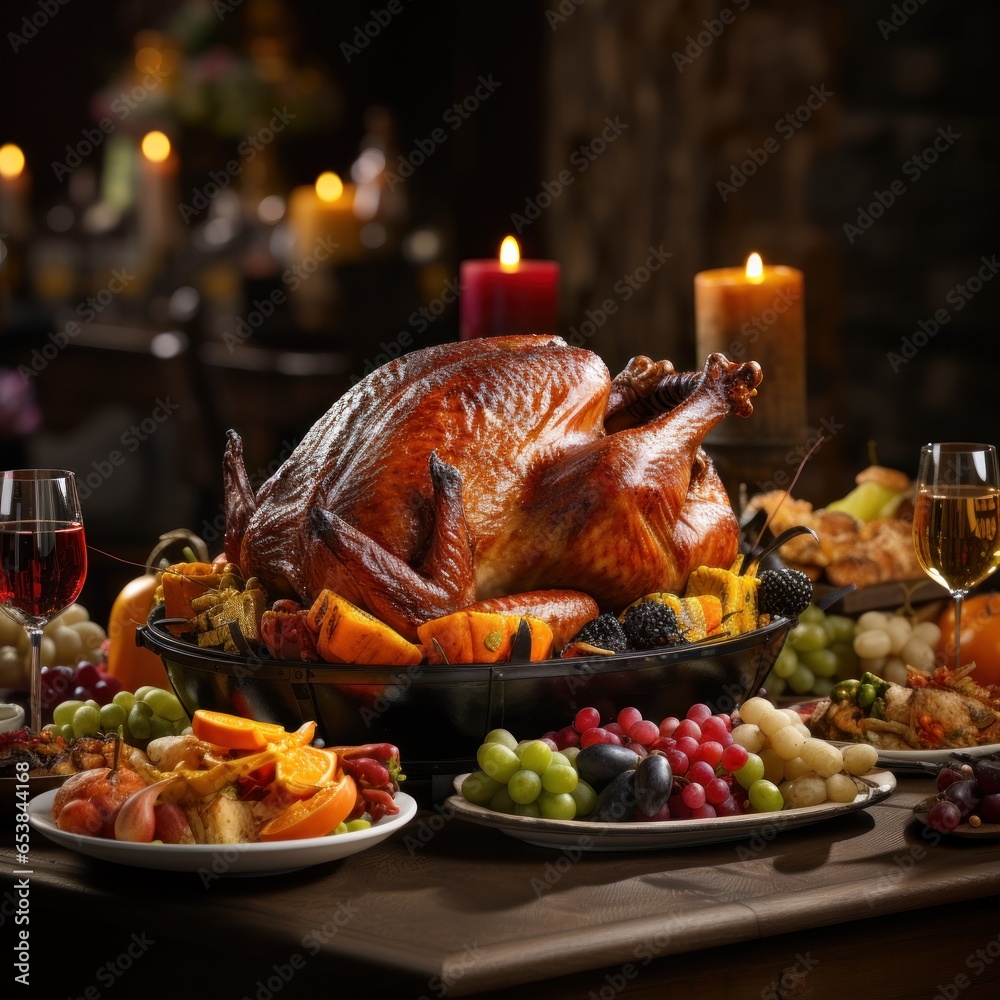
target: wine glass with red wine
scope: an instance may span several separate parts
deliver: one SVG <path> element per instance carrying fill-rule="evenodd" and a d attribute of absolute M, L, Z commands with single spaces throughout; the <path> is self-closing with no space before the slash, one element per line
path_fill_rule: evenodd
<path fill-rule="evenodd" d="M 0 472 L 0 609 L 25 629 L 30 639 L 31 656 L 30 729 L 37 734 L 42 727 L 41 684 L 41 642 L 44 625 L 78 599 L 86 577 L 87 555 L 82 515 L 74 473 L 64 470 L 30 469 Z"/>
<path fill-rule="evenodd" d="M 926 573 L 950 592 L 955 604 L 955 669 L 962 666 L 960 648 L 962 599 L 973 589 L 989 577 L 1000 565 L 1000 484 L 996 448 L 989 444 L 958 442 L 926 443 L 921 450 L 914 508 L 913 535 L 917 558 Z"/>

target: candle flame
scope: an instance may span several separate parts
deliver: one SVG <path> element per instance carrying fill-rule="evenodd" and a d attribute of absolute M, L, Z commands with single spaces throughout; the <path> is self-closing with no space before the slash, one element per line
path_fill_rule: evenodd
<path fill-rule="evenodd" d="M 162 131 L 151 131 L 144 136 L 141 143 L 142 154 L 151 162 L 156 163 L 162 163 L 169 157 L 171 150 L 171 144 L 169 139 Z"/>
<path fill-rule="evenodd" d="M 763 277 L 763 269 L 762 258 L 758 253 L 754 252 L 748 257 L 745 272 L 747 279 L 753 281 L 760 281 Z"/>
<path fill-rule="evenodd" d="M 500 263 L 505 266 L 513 266 L 519 263 L 520 257 L 520 251 L 516 240 L 511 236 L 506 236 L 501 244 L 499 254 Z"/>
<path fill-rule="evenodd" d="M 344 185 L 339 175 L 331 171 L 326 171 L 319 175 L 315 183 L 315 188 L 317 195 L 323 202 L 331 203 L 336 201 L 343 195 Z"/>
<path fill-rule="evenodd" d="M 8 143 L 0 147 L 0 176 L 9 179 L 17 178 L 23 171 L 25 164 L 25 157 L 22 150 L 17 145 Z"/>

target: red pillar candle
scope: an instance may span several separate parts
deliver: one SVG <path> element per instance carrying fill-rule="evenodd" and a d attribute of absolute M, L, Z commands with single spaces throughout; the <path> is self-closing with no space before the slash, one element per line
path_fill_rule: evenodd
<path fill-rule="evenodd" d="M 546 260 L 521 260 L 516 240 L 508 236 L 501 245 L 499 260 L 479 259 L 463 261 L 460 266 L 460 336 L 463 340 L 495 335 L 557 332 L 559 263 Z"/>

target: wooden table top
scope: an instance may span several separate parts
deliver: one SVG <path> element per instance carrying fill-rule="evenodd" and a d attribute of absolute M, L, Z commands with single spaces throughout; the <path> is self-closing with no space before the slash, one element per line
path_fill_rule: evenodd
<path fill-rule="evenodd" d="M 1000 892 L 1000 841 L 945 839 L 913 820 L 912 807 L 933 790 L 929 777 L 899 777 L 896 792 L 885 802 L 817 824 L 747 841 L 629 853 L 590 853 L 573 862 L 565 851 L 536 847 L 451 815 L 445 805 L 425 810 L 383 844 L 343 860 L 285 875 L 204 879 L 197 875 L 129 868 L 78 856 L 31 831 L 30 919 L 33 976 L 53 974 L 63 997 L 125 996 L 110 986 L 129 982 L 128 995 L 182 996 L 193 963 L 209 964 L 192 996 L 203 996 L 210 980 L 218 1000 L 281 1000 L 302 990 L 355 984 L 380 996 L 447 997 L 464 995 L 617 997 L 662 995 L 662 983 L 698 983 L 700 996 L 845 996 L 845 986 L 857 982 L 872 997 L 925 995 L 912 989 L 916 976 L 927 978 L 926 996 L 995 996 L 1000 970 L 1000 912 L 989 898 Z M 4 900 L 14 902 L 19 872 L 9 831 L 0 850 Z M 906 961 L 886 960 L 896 946 L 907 949 Z"/>

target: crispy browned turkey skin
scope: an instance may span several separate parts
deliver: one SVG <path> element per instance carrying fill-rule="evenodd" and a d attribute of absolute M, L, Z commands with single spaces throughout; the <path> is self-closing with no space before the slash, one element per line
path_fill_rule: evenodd
<path fill-rule="evenodd" d="M 224 465 L 227 557 L 261 579 L 270 595 L 312 600 L 323 588 L 331 588 L 412 638 L 417 624 L 492 597 L 546 589 L 584 591 L 612 612 L 656 590 L 681 591 L 691 570 L 700 565 L 729 567 L 738 550 L 738 525 L 725 490 L 700 442 L 709 429 L 730 413 L 748 417 L 762 372 L 755 362 L 735 364 L 718 354 L 709 357 L 702 373 L 676 373 L 670 363 L 636 357 L 613 382 L 598 354 L 567 345 L 560 337 L 539 335 L 501 337 L 452 343 L 417 351 L 384 365 L 348 391 L 320 418 L 277 473 L 254 495 L 244 469 L 240 437 L 230 430 Z"/>

